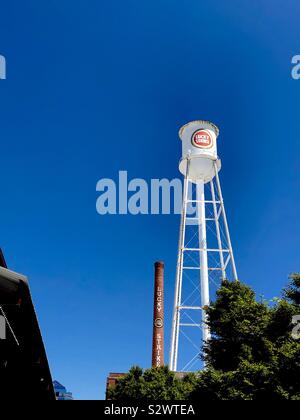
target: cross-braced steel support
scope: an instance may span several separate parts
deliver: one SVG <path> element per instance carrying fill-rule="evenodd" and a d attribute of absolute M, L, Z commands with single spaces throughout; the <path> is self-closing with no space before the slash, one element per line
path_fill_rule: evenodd
<path fill-rule="evenodd" d="M 189 177 L 190 163 L 193 157 L 187 158 L 186 171 L 184 182 L 183 201 L 180 228 L 173 316 L 170 355 L 170 370 L 190 371 L 200 358 L 202 344 L 210 340 L 210 334 L 206 319 L 205 307 L 210 304 L 209 293 L 209 288 L 211 281 L 216 284 L 214 276 L 219 273 L 216 280 L 230 278 L 227 274 L 231 267 L 231 278 L 237 281 L 237 273 L 228 226 L 216 161 L 213 162 L 214 170 L 214 178 L 206 184 L 206 188 L 209 187 L 209 199 L 205 197 L 205 184 L 203 180 L 191 181 Z M 178 370 L 179 343 L 183 335 L 188 343 L 196 352 L 183 363 L 180 359 L 180 366 Z M 187 272 L 198 272 L 197 281 L 191 280 L 193 287 L 186 297 L 184 293 L 185 287 L 189 277 Z M 187 240 L 187 228 L 192 225 L 197 225 L 196 243 L 191 245 L 191 239 Z M 196 216 L 189 217 L 189 207 L 194 203 Z M 194 333 L 196 328 L 198 332 L 197 336 L 188 334 L 191 329 Z M 213 234 L 215 242 L 210 246 L 210 238 Z M 196 199 L 193 199 L 193 186 L 195 186 L 195 194 Z M 196 298 L 198 304 L 193 304 Z M 193 262 L 187 265 L 187 261 Z"/>

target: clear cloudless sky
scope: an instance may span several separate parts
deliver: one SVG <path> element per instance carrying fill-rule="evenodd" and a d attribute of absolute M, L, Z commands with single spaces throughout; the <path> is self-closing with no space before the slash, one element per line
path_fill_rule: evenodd
<path fill-rule="evenodd" d="M 80 399 L 103 399 L 108 371 L 123 372 L 135 363 L 147 368 L 151 361 L 153 262 L 158 259 L 166 262 L 166 337 L 168 354 L 178 238 L 179 216 L 99 216 L 95 210 L 97 181 L 104 177 L 118 179 L 118 170 L 127 170 L 129 178 L 177 178 L 181 146 L 177 133 L 180 126 L 193 119 L 209 119 L 220 127 L 219 151 L 223 164 L 221 180 L 240 280 L 250 284 L 258 294 L 270 299 L 279 294 L 290 272 L 300 270 L 299 249 L 299 187 L 300 81 L 291 78 L 291 56 L 300 53 L 299 1 L 275 0 L 185 1 L 163 0 L 93 0 L 5 1 L 1 0 L 0 53 L 7 59 L 7 80 L 0 80 L 1 198 L 0 241 L 11 269 L 28 275 L 53 375 Z"/>

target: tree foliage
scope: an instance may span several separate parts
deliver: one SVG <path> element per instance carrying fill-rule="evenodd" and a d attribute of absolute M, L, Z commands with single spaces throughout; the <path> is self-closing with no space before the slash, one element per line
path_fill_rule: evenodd
<path fill-rule="evenodd" d="M 168 367 L 148 369 L 144 371 L 137 367 L 132 368 L 127 375 L 119 381 L 116 387 L 110 390 L 109 398 L 114 399 L 163 400 L 182 399 L 188 399 L 200 401 L 219 400 L 300 400 L 300 341 L 292 337 L 293 316 L 300 314 L 300 275 L 294 273 L 290 278 L 290 282 L 283 292 L 282 298 L 275 300 L 272 305 L 262 300 L 257 301 L 255 294 L 250 287 L 240 282 L 223 281 L 217 293 L 216 300 L 207 308 L 208 322 L 212 335 L 211 339 L 203 349 L 203 358 L 205 362 L 205 369 L 194 374 L 189 374 L 181 377 L 169 371 Z"/>
<path fill-rule="evenodd" d="M 111 388 L 108 393 L 108 398 L 119 400 L 125 399 L 146 400 L 183 400 L 188 398 L 188 397 L 195 387 L 196 383 L 196 378 L 194 374 L 188 374 L 182 379 L 177 377 L 174 373 L 170 371 L 168 367 L 164 365 L 164 367 L 148 369 L 144 371 L 138 367 L 132 367 L 129 372 L 129 373 L 119 380 L 115 388 Z"/>

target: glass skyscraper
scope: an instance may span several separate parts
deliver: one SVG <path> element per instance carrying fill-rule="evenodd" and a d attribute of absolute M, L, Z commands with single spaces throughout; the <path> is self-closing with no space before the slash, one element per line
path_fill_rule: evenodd
<path fill-rule="evenodd" d="M 55 393 L 56 399 L 59 400 L 73 400 L 73 397 L 71 392 L 67 392 L 66 388 L 61 384 L 57 381 L 55 381 L 57 380 L 53 381 L 53 385 Z"/>

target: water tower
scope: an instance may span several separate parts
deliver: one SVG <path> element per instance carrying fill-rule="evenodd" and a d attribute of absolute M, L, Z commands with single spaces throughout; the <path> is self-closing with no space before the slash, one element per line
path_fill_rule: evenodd
<path fill-rule="evenodd" d="M 200 120 L 191 122 L 183 126 L 179 132 L 179 136 L 182 141 L 182 156 L 179 166 L 179 170 L 184 176 L 183 200 L 180 230 L 175 293 L 170 354 L 170 370 L 175 371 L 189 371 L 200 368 L 201 362 L 201 346 L 210 339 L 210 333 L 206 323 L 206 316 L 204 308 L 210 303 L 210 289 L 217 288 L 220 284 L 220 280 L 225 278 L 237 280 L 237 275 L 218 172 L 222 166 L 217 154 L 217 138 L 220 130 L 212 123 Z"/>

